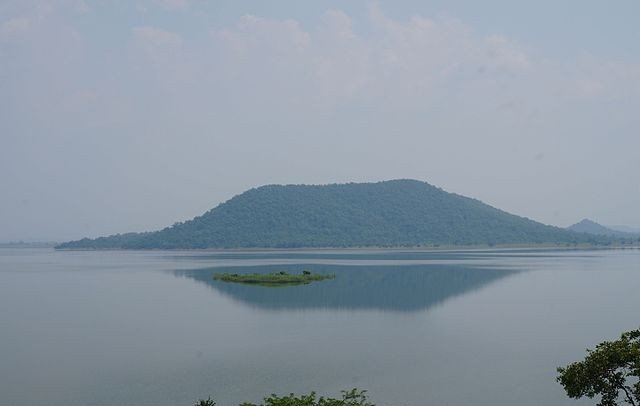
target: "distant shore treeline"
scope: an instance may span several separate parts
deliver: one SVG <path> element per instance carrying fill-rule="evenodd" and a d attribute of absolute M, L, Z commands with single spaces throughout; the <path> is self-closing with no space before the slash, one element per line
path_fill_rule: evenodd
<path fill-rule="evenodd" d="M 0 242 L 0 248 L 50 248 L 58 246 L 59 243 L 55 242 L 49 242 L 45 241 L 41 242 L 39 241 L 35 242 L 13 241 L 8 242 Z"/>
<path fill-rule="evenodd" d="M 56 246 L 61 249 L 192 249 L 215 248 L 288 248 L 311 247 L 384 247 L 485 245 L 490 246 L 504 244 L 546 244 L 569 245 L 576 244 L 609 245 L 613 243 L 631 243 L 629 239 L 585 234 L 546 225 L 496 209 L 477 200 L 444 191 L 427 183 L 413 180 L 396 180 L 374 183 L 358 183 L 323 185 L 270 185 L 252 189 L 232 198 L 200 216 L 155 232 L 131 233 L 67 242 Z"/>

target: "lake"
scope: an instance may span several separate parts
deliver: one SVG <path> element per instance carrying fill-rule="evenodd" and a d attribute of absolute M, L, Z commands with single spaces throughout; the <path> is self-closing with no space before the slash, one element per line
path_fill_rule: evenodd
<path fill-rule="evenodd" d="M 269 393 L 310 392 L 337 395 L 341 389 L 357 388 L 368 389 L 371 400 L 381 405 L 588 405 L 596 402 L 569 400 L 555 380 L 555 367 L 583 358 L 585 349 L 640 325 L 640 250 L 494 250 L 440 251 L 394 250 L 234 251 L 56 251 L 49 249 L 0 249 L 0 404 L 4 406 L 112 406 L 117 405 L 192 406 L 199 397 L 213 396 L 220 406 L 234 406 L 243 401 L 257 401 Z M 308 285 L 276 288 L 230 284 L 212 280 L 214 272 L 300 272 L 304 270 L 334 273 L 337 278 Z"/>

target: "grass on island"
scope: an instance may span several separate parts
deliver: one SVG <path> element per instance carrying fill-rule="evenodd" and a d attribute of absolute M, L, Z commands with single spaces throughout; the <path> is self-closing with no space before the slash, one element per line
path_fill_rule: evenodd
<path fill-rule="evenodd" d="M 215 273 L 213 279 L 226 282 L 267 286 L 288 286 L 305 284 L 335 278 L 335 274 L 315 274 L 305 270 L 300 274 L 290 274 L 284 271 L 265 274 L 254 273 L 250 274 L 224 273 Z"/>

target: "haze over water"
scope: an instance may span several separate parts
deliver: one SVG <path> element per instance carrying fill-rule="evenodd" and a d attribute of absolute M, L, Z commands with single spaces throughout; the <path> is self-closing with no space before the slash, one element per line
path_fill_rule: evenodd
<path fill-rule="evenodd" d="M 335 394 L 351 387 L 369 389 L 372 400 L 380 404 L 409 405 L 562 405 L 591 404 L 569 400 L 555 380 L 555 367 L 582 358 L 585 349 L 639 325 L 640 250 L 561 251 L 408 251 L 362 250 L 190 252 L 158 251 L 136 252 L 57 252 L 52 250 L 0 249 L 0 403 L 4 405 L 97 405 L 192 405 L 198 397 L 212 396 L 223 406 L 258 400 L 269 393 L 308 392 Z M 300 271 L 335 272 L 336 279 L 304 286 L 277 288 L 231 285 L 211 280 L 215 271 L 253 272 Z"/>

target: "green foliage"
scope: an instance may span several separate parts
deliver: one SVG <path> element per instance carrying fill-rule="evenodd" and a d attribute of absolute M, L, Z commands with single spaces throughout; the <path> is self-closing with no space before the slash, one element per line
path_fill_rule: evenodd
<path fill-rule="evenodd" d="M 335 274 L 313 274 L 308 271 L 303 271 L 303 273 L 299 275 L 291 275 L 283 271 L 268 274 L 260 273 L 245 274 L 231 273 L 215 273 L 213 279 L 227 282 L 263 285 L 267 286 L 272 285 L 292 285 L 307 284 L 312 282 L 335 278 Z"/>
<path fill-rule="evenodd" d="M 321 397 L 317 398 L 315 392 L 311 392 L 310 394 L 297 396 L 292 393 L 285 396 L 272 395 L 264 398 L 264 402 L 259 405 L 246 402 L 239 406 L 376 406 L 367 401 L 366 391 L 355 389 L 347 391 L 342 391 L 342 397 L 338 399 L 327 397 Z M 209 398 L 205 400 L 201 400 L 193 406 L 214 406 L 217 404 Z"/>
<path fill-rule="evenodd" d="M 565 367 L 558 368 L 559 375 L 557 380 L 564 388 L 569 397 L 574 398 L 602 396 L 598 406 L 615 406 L 620 401 L 636 406 L 640 405 L 640 329 L 623 333 L 620 339 L 615 341 L 606 341 L 598 344 L 594 350 L 587 350 L 587 355 L 583 361 L 572 363 Z"/>
<path fill-rule="evenodd" d="M 217 404 L 211 398 L 211 397 L 206 398 L 208 399 L 201 399 L 193 406 L 214 406 Z"/>
<path fill-rule="evenodd" d="M 239 406 L 376 406 L 367 401 L 366 391 L 353 389 L 349 391 L 342 391 L 342 398 L 338 399 L 321 397 L 317 398 L 315 392 L 305 395 L 297 396 L 292 393 L 286 396 L 278 396 L 274 394 L 268 397 L 264 398 L 264 403 L 258 405 L 251 403 L 244 403 Z"/>
<path fill-rule="evenodd" d="M 156 232 L 122 234 L 94 239 L 87 239 L 61 244 L 58 248 L 128 249 L 227 248 L 282 248 L 315 247 L 479 245 L 553 243 L 557 244 L 576 243 L 606 244 L 612 242 L 611 238 L 577 233 L 543 224 L 496 209 L 477 200 L 446 192 L 427 183 L 411 180 L 396 180 L 376 183 L 317 185 L 271 185 L 252 189 L 235 197 L 200 216 Z"/>

